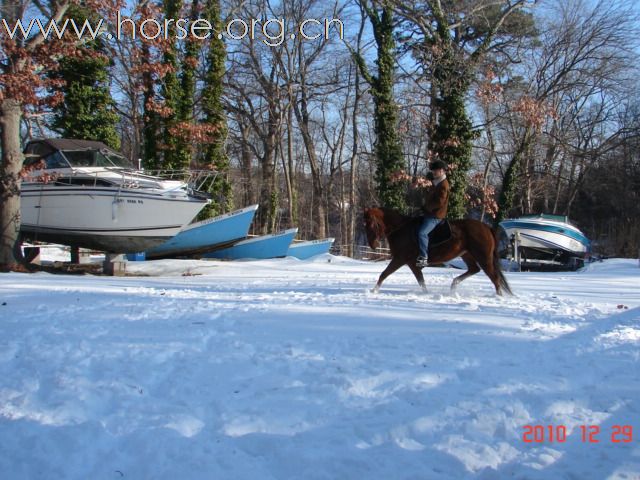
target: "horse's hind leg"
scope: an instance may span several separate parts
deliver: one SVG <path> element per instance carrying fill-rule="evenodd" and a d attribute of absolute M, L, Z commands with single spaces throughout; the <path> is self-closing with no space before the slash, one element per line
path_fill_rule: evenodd
<path fill-rule="evenodd" d="M 372 290 L 372 292 L 377 293 L 379 290 L 381 285 L 386 278 L 400 268 L 405 262 L 392 258 L 389 264 L 385 270 L 381 274 L 375 286 Z"/>
<path fill-rule="evenodd" d="M 422 270 L 415 265 L 415 262 L 411 262 L 407 264 L 408 266 L 411 270 L 419 284 L 424 292 L 428 291 L 427 290 L 423 275 Z"/>
<path fill-rule="evenodd" d="M 470 253 L 466 253 L 461 256 L 462 259 L 466 265 L 468 270 L 464 273 L 454 278 L 451 285 L 451 292 L 454 293 L 459 283 L 460 283 L 467 278 L 479 272 L 480 268 L 477 263 L 474 257 Z"/>
<path fill-rule="evenodd" d="M 502 286 L 500 280 L 501 276 L 500 272 L 496 271 L 496 266 L 491 262 L 483 261 L 479 261 L 480 266 L 485 274 L 486 274 L 494 285 L 497 295 L 502 295 Z"/>

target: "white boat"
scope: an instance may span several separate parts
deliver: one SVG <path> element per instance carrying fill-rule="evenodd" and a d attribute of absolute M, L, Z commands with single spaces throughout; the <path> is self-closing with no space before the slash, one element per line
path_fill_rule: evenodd
<path fill-rule="evenodd" d="M 64 139 L 46 139 L 29 142 L 25 148 L 25 175 L 21 185 L 21 233 L 25 239 L 57 243 L 117 253 L 139 252 L 161 244 L 176 235 L 184 225 L 190 222 L 209 201 L 190 180 L 172 180 L 131 169 L 124 158 L 100 142 Z"/>
<path fill-rule="evenodd" d="M 541 215 L 527 215 L 514 219 L 505 220 L 499 224 L 505 231 L 509 239 L 517 242 L 519 248 L 527 249 L 531 252 L 537 251 L 541 253 L 560 252 L 579 257 L 583 257 L 590 251 L 590 241 L 577 227 L 570 223 L 566 216 L 539 214 Z"/>

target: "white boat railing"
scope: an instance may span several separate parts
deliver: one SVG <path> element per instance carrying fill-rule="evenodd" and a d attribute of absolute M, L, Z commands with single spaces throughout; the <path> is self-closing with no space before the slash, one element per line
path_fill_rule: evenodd
<path fill-rule="evenodd" d="M 219 172 L 212 170 L 140 170 L 135 172 L 140 174 L 153 176 L 168 180 L 179 180 L 186 184 L 195 191 L 201 192 L 206 191 L 207 186 L 217 178 Z"/>
<path fill-rule="evenodd" d="M 158 187 L 158 181 L 174 180 L 181 183 L 169 191 L 174 191 L 186 187 L 194 192 L 206 193 L 207 186 L 217 178 L 218 172 L 210 170 L 143 170 L 125 169 L 116 167 L 80 168 L 72 168 L 48 171 L 38 169 L 23 180 L 38 183 L 49 183 L 78 185 L 77 179 L 83 179 L 82 185 L 97 187 L 100 180 L 109 182 L 122 188 L 149 188 Z"/>

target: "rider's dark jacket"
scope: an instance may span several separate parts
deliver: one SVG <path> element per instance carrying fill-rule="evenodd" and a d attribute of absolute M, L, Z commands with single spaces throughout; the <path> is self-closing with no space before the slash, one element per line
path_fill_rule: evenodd
<path fill-rule="evenodd" d="M 450 190 L 450 186 L 446 178 L 441 182 L 429 189 L 425 195 L 425 199 L 423 209 L 424 214 L 430 216 L 440 219 L 444 219 L 447 214 L 448 199 Z"/>

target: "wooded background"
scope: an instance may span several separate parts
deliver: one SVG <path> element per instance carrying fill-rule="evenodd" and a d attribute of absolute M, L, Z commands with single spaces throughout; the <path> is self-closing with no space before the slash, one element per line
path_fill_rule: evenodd
<path fill-rule="evenodd" d="M 525 213 L 565 214 L 593 240 L 595 253 L 636 257 L 640 247 L 640 185 L 638 73 L 638 10 L 633 1 L 529 0 L 324 1 L 320 0 L 179 0 L 119 2 L 35 2 L 3 0 L 3 18 L 112 18 L 118 10 L 135 20 L 173 18 L 206 19 L 221 33 L 234 18 L 260 26 L 270 19 L 284 19 L 287 29 L 281 46 L 268 46 L 259 31 L 254 40 L 177 38 L 107 38 L 106 33 L 94 41 L 43 41 L 33 48 L 27 40 L 12 40 L 2 32 L 1 104 L 3 203 L 11 195 L 9 166 L 22 161 L 11 149 L 11 115 L 20 115 L 19 141 L 54 136 L 103 140 L 146 168 L 213 168 L 220 174 L 210 187 L 215 200 L 208 216 L 259 202 L 253 234 L 299 226 L 298 238 L 336 237 L 341 254 L 352 255 L 354 246 L 362 243 L 361 213 L 364 207 L 380 204 L 417 212 L 429 161 L 438 158 L 448 161 L 453 192 L 449 211 L 453 217 L 472 216 L 490 223 Z M 344 27 L 342 38 L 337 23 L 332 23 L 326 38 L 289 37 L 305 19 L 339 19 Z M 309 33 L 322 33 L 322 27 L 309 23 Z M 271 22 L 268 32 L 277 36 L 279 26 Z"/>

